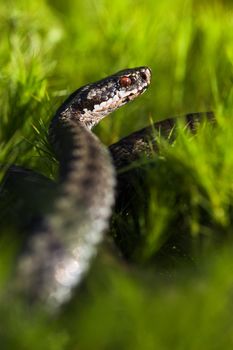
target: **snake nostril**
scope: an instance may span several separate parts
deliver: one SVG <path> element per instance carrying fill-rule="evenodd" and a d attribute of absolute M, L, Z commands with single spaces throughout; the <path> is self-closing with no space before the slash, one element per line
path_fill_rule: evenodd
<path fill-rule="evenodd" d="M 147 79 L 147 74 L 145 72 L 141 72 L 140 74 L 142 79 L 146 81 Z"/>

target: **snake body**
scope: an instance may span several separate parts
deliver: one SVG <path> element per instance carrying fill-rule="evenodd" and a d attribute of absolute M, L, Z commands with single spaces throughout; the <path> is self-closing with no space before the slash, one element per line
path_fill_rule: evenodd
<path fill-rule="evenodd" d="M 187 128 L 194 133 L 198 130 L 198 126 L 206 119 L 209 123 L 215 123 L 216 119 L 214 114 L 211 110 L 207 112 L 203 112 L 189 113 L 183 116 L 167 118 L 167 119 L 157 122 L 153 124 L 135 132 L 115 143 L 109 146 L 109 150 L 111 154 L 115 168 L 120 169 L 129 166 L 132 162 L 137 160 L 144 154 L 148 157 L 150 157 L 152 153 L 158 152 L 159 148 L 157 141 L 157 136 L 159 135 L 173 143 L 176 134 L 176 130 L 178 123 L 182 121 L 185 128 Z"/>
<path fill-rule="evenodd" d="M 60 164 L 60 183 L 56 186 L 52 186 L 52 193 L 57 192 L 53 200 L 53 205 L 47 216 L 40 221 L 35 228 L 18 260 L 12 289 L 24 294 L 28 300 L 36 301 L 47 306 L 52 310 L 56 310 L 71 297 L 73 288 L 79 284 L 88 269 L 91 260 L 95 254 L 97 245 L 102 239 L 103 233 L 107 227 L 114 201 L 114 193 L 116 182 L 115 168 L 119 169 L 128 165 L 133 161 L 139 159 L 143 153 L 149 156 L 158 149 L 156 133 L 172 140 L 170 136 L 177 124 L 177 118 L 170 118 L 138 131 L 122 139 L 107 149 L 90 130 L 102 119 L 118 108 L 134 99 L 145 91 L 150 84 L 151 72 L 146 66 L 121 71 L 97 82 L 80 88 L 70 95 L 60 107 L 52 120 L 49 130 L 49 138 Z M 14 186 L 21 174 L 21 180 L 25 180 L 24 190 L 29 178 L 38 183 L 43 182 L 47 191 L 51 186 L 51 181 L 40 175 L 26 169 L 12 167 L 9 171 L 1 188 Z M 211 121 L 215 120 L 214 115 L 210 112 L 189 114 L 184 117 L 184 124 L 195 132 L 200 121 L 205 117 Z M 124 192 L 124 183 L 128 181 L 127 173 L 117 176 L 120 183 L 117 190 Z"/>
<path fill-rule="evenodd" d="M 105 117 L 118 108 L 134 99 L 145 91 L 150 84 L 151 72 L 146 66 L 121 71 L 95 83 L 82 87 L 69 96 L 56 113 L 51 123 L 49 131 L 49 139 L 60 163 L 60 189 L 50 213 L 35 229 L 24 251 L 20 256 L 17 267 L 15 282 L 16 289 L 26 294 L 28 298 L 48 304 L 51 308 L 56 308 L 69 299 L 73 289 L 81 280 L 88 268 L 91 259 L 95 254 L 97 245 L 101 240 L 108 223 L 114 201 L 115 171 L 108 151 L 91 131 L 92 127 Z"/>

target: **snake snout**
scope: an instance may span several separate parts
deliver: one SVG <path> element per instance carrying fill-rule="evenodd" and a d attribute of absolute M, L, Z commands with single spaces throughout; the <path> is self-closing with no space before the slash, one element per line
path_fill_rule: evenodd
<path fill-rule="evenodd" d="M 148 84 L 146 85 L 149 85 L 151 81 L 152 73 L 151 69 L 148 67 L 142 67 L 140 74 L 142 80 Z"/>

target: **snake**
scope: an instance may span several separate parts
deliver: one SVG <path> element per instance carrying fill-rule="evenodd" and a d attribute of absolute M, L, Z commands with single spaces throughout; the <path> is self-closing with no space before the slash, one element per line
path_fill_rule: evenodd
<path fill-rule="evenodd" d="M 47 305 L 51 308 L 55 309 L 71 297 L 73 288 L 79 284 L 88 269 L 91 260 L 96 252 L 96 248 L 102 239 L 103 233 L 107 228 L 114 201 L 114 192 L 116 181 L 115 170 L 109 152 L 91 130 L 102 119 L 117 109 L 143 93 L 149 85 L 151 80 L 151 70 L 147 67 L 139 67 L 123 70 L 96 82 L 83 86 L 71 94 L 58 109 L 53 118 L 49 127 L 49 139 L 60 165 L 60 175 L 59 192 L 49 213 L 37 226 L 32 233 L 23 252 L 19 257 L 15 274 L 15 287 L 30 300 L 35 300 Z"/>
<path fill-rule="evenodd" d="M 171 118 L 138 131 L 122 139 L 108 148 L 104 146 L 92 130 L 101 120 L 122 106 L 133 100 L 146 91 L 151 82 L 152 73 L 149 67 L 143 66 L 123 70 L 98 81 L 84 86 L 73 92 L 60 106 L 51 121 L 48 134 L 49 141 L 59 162 L 59 186 L 50 211 L 34 228 L 23 250 L 19 255 L 15 270 L 13 287 L 31 301 L 39 302 L 53 310 L 57 309 L 71 298 L 75 287 L 79 285 L 86 273 L 108 226 L 115 200 L 116 186 L 116 169 L 126 166 L 144 154 L 150 155 L 152 150 L 157 150 L 155 139 L 151 137 L 155 129 L 160 131 L 167 136 L 177 123 Z M 196 130 L 196 122 L 203 117 L 202 113 L 196 113 L 185 116 L 185 122 L 191 130 Z M 207 113 L 208 119 L 213 119 L 212 113 Z M 16 173 L 17 169 L 11 169 L 11 175 Z M 24 174 L 30 175 L 30 171 L 24 169 Z"/>

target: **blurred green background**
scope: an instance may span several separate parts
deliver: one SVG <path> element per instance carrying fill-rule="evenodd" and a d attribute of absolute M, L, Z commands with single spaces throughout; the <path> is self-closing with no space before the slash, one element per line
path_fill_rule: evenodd
<path fill-rule="evenodd" d="M 233 251 L 232 247 L 233 227 L 233 134 L 232 130 L 233 92 L 233 3 L 229 0 L 165 0 L 161 1 L 149 0 L 96 0 L 76 1 L 68 0 L 28 1 L 24 0 L 0 1 L 0 163 L 5 164 L 20 164 L 53 178 L 57 167 L 46 139 L 49 122 L 56 109 L 68 94 L 82 85 L 94 81 L 124 68 L 145 65 L 151 67 L 154 76 L 149 91 L 132 104 L 121 109 L 102 122 L 95 131 L 107 146 L 128 134 L 154 121 L 189 112 L 215 110 L 219 125 L 213 130 L 204 124 L 196 138 L 180 128 L 176 142 L 171 146 L 161 139 L 161 151 L 150 162 L 146 161 L 138 169 L 144 182 L 135 178 L 134 187 L 136 197 L 117 207 L 107 238 L 86 279 L 71 301 L 55 319 L 40 310 L 28 308 L 21 300 L 6 302 L 4 298 L 0 298 L 0 349 L 46 349 L 50 350 L 73 349 L 178 349 L 233 349 L 233 305 L 232 301 L 233 275 Z M 20 235 L 16 227 L 1 229 L 0 248 L 0 288 L 4 291 L 6 280 L 12 266 Z M 17 211 L 17 207 L 11 207 L 14 199 L 3 197 L 0 206 L 0 217 L 3 221 L 9 210 Z"/>

